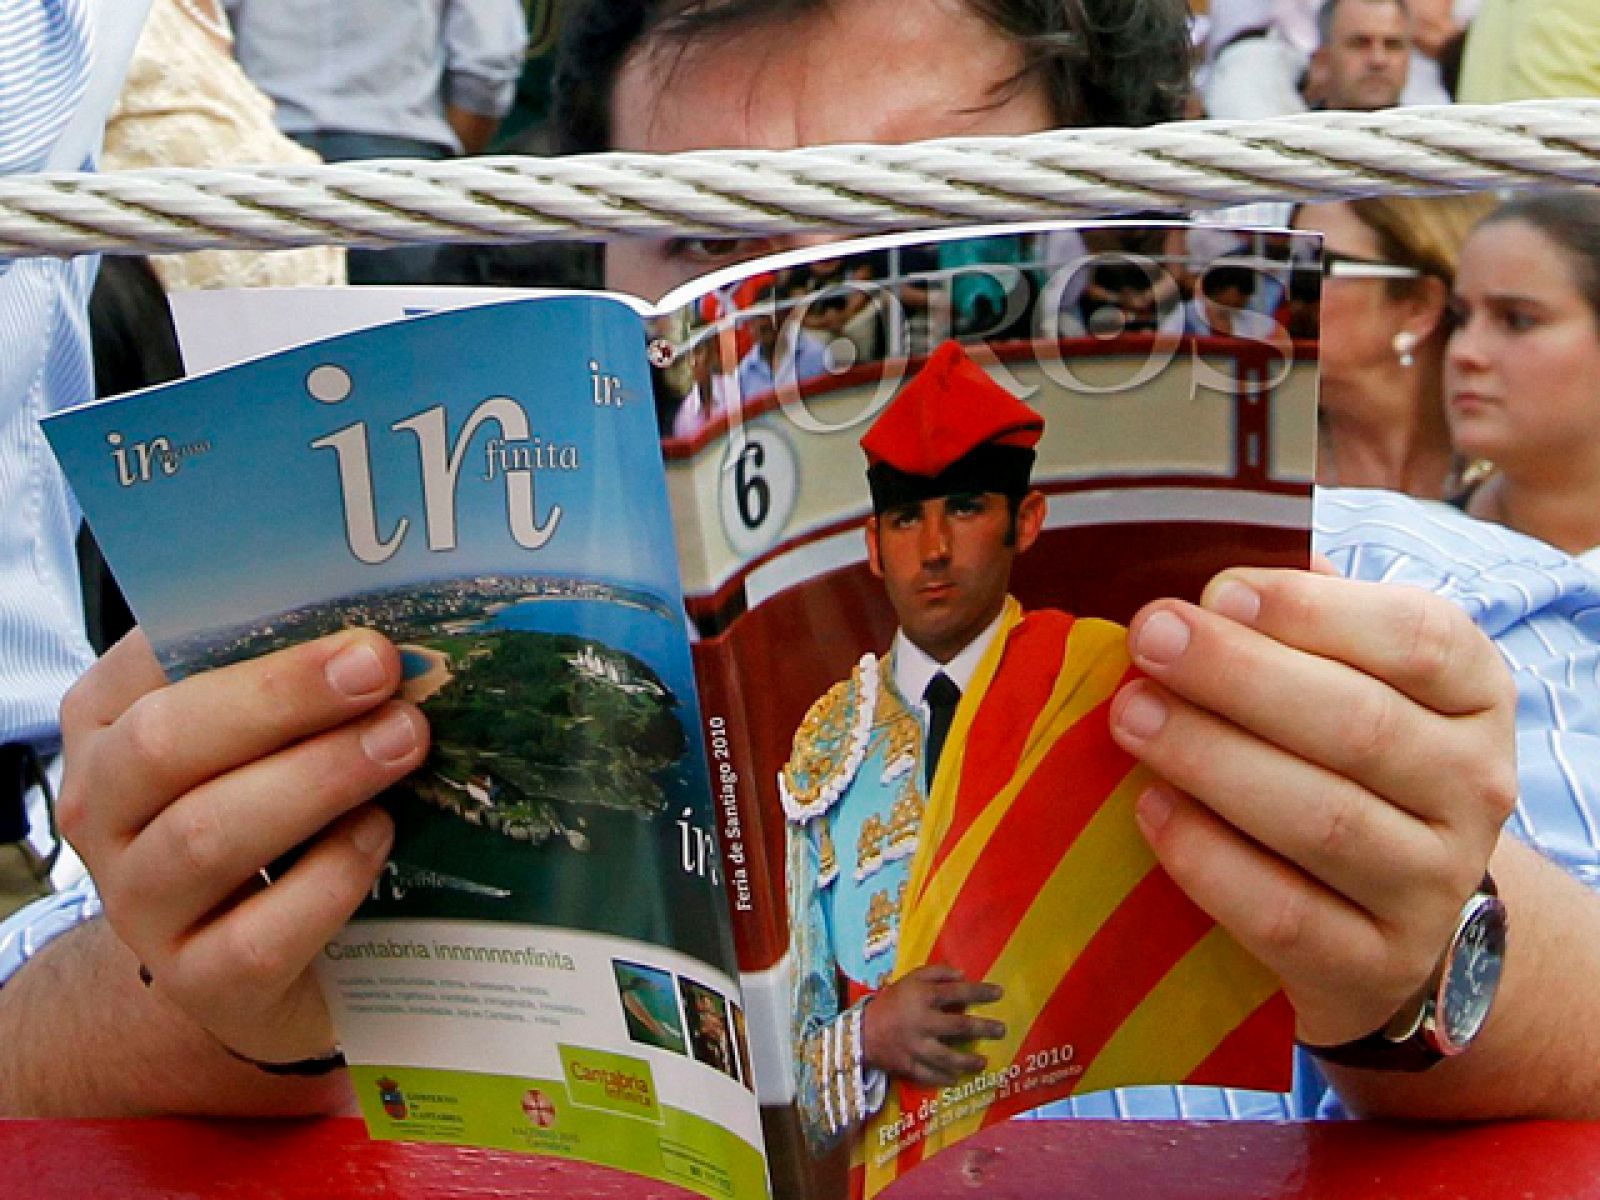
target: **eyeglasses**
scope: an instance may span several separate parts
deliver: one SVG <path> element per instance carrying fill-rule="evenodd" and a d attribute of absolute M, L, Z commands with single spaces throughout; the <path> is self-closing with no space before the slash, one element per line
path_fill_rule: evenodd
<path fill-rule="evenodd" d="M 1322 262 L 1322 274 L 1325 279 L 1414 279 L 1422 277 L 1425 272 L 1414 267 L 1328 251 L 1324 255 Z"/>

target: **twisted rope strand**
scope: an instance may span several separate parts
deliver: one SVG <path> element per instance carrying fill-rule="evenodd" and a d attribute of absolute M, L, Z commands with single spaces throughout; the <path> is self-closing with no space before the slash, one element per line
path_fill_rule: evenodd
<path fill-rule="evenodd" d="M 434 242 L 497 243 L 678 233 L 725 236 L 832 230 L 873 230 L 1162 210 L 1202 209 L 1266 201 L 1326 201 L 1378 194 L 1432 194 L 1600 182 L 1600 100 L 1541 100 L 1508 105 L 1394 109 L 1376 113 L 1330 112 L 1251 122 L 1187 122 L 1137 129 L 1062 130 L 1016 138 L 955 139 L 895 146 L 836 146 L 785 151 L 725 150 L 663 156 L 617 153 L 561 158 L 475 158 L 443 162 L 389 161 L 230 170 L 149 170 L 91 175 L 46 175 L 0 179 L 0 254 L 14 256 L 165 252 L 216 248 L 273 249 L 334 243 L 371 246 Z"/>

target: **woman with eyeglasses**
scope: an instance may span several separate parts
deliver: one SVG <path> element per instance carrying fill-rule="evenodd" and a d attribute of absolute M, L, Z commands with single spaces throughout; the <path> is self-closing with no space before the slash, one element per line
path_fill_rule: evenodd
<path fill-rule="evenodd" d="M 1318 478 L 1321 483 L 1386 488 L 1438 500 L 1457 490 L 1457 465 L 1442 407 L 1442 378 L 1448 307 L 1459 251 L 1473 225 L 1495 207 L 1493 198 L 1478 195 L 1441 198 L 1386 197 L 1298 208 L 1293 226 L 1324 234 L 1325 279 L 1321 297 L 1321 367 Z"/>
<path fill-rule="evenodd" d="M 1600 570 L 1600 195 L 1590 188 L 1520 197 L 1498 209 L 1473 232 L 1463 251 L 1451 309 L 1453 327 L 1445 364 L 1447 415 L 1452 438 L 1460 453 L 1492 463 L 1492 469 L 1459 502 L 1470 513 L 1545 540 Z"/>

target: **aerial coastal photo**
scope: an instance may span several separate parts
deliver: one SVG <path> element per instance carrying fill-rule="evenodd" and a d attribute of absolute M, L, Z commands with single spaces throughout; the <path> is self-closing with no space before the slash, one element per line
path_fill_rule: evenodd
<path fill-rule="evenodd" d="M 604 580 L 476 574 L 346 596 L 293 609 L 253 623 L 168 643 L 164 657 L 180 674 L 218 667 L 354 625 L 379 628 L 400 647 L 406 677 L 404 695 L 424 708 L 433 731 L 433 749 L 425 766 L 384 797 L 399 826 L 393 860 L 362 916 L 402 916 L 424 905 L 429 915 L 548 923 L 641 937 L 669 932 L 682 947 L 716 888 L 679 869 L 679 819 L 687 810 L 699 819 L 710 800 L 699 757 L 689 752 L 699 724 L 681 617 L 662 597 Z"/>

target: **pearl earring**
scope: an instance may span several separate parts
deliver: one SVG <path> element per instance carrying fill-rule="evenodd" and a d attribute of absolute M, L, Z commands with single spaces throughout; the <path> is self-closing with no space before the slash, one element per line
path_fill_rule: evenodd
<path fill-rule="evenodd" d="M 1408 331 L 1402 331 L 1395 334 L 1392 343 L 1400 364 L 1404 368 L 1412 368 L 1415 364 L 1414 351 L 1418 341 L 1417 335 Z"/>

